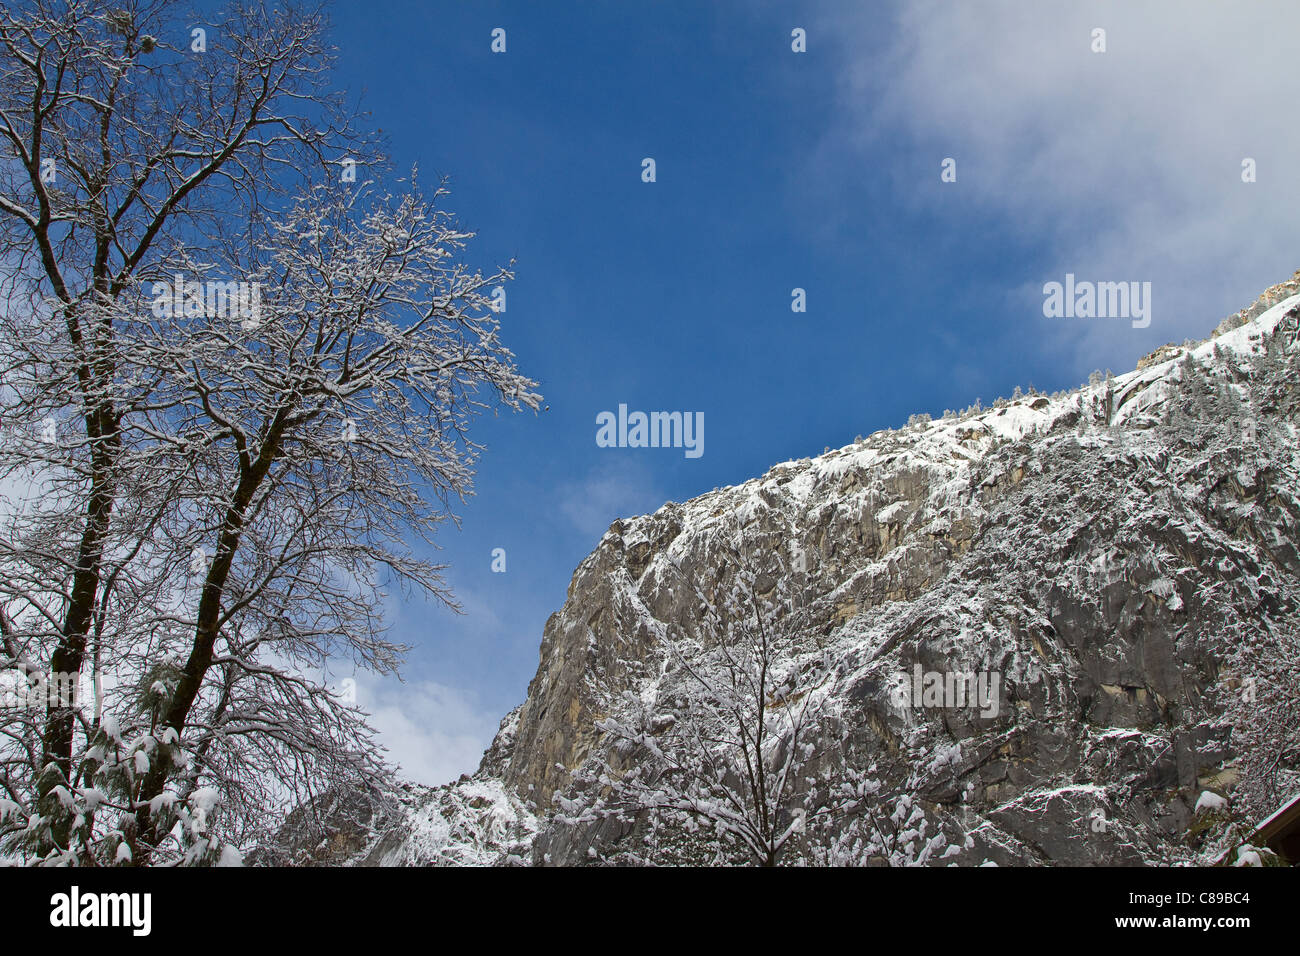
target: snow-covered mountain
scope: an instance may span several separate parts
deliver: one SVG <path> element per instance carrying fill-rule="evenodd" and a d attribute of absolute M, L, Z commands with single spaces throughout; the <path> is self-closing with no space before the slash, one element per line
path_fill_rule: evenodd
<path fill-rule="evenodd" d="M 477 774 L 439 789 L 404 787 L 375 816 L 350 859 L 360 864 L 705 862 L 737 860 L 736 850 L 707 827 L 665 825 L 651 814 L 607 813 L 610 775 L 640 758 L 599 730 L 639 709 L 648 754 L 658 730 L 681 720 L 691 667 L 717 674 L 716 644 L 754 612 L 735 598 L 741 576 L 767 611 L 775 674 L 799 692 L 770 702 L 773 710 L 806 693 L 820 702 L 806 788 L 854 780 L 855 808 L 794 832 L 783 861 L 869 864 L 1139 864 L 1213 861 L 1241 841 L 1244 826 L 1297 784 L 1295 626 L 1300 608 L 1300 461 L 1296 457 L 1300 371 L 1300 271 L 1197 344 L 1165 346 L 1129 373 L 1051 396 L 1036 393 L 874 434 L 822 456 L 779 464 L 759 478 L 615 523 L 575 572 L 564 605 L 547 623 L 527 699 L 505 719 Z M 990 676 L 983 701 L 931 699 L 921 690 L 953 673 Z"/>

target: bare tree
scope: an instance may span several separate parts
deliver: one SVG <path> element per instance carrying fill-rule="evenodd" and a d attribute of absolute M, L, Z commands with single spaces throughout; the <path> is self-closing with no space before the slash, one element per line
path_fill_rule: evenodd
<path fill-rule="evenodd" d="M 449 600 L 437 567 L 410 553 L 410 534 L 429 540 L 453 500 L 468 494 L 477 448 L 467 435 L 470 417 L 490 404 L 537 408 L 538 397 L 501 342 L 489 292 L 511 274 L 471 272 L 454 259 L 467 237 L 444 211 L 412 194 L 393 199 L 361 189 L 336 193 L 320 189 L 273 231 L 246 273 L 277 282 L 264 303 L 265 322 L 251 331 L 214 321 L 180 351 L 164 347 L 150 358 L 149 366 L 163 370 L 177 403 L 169 410 L 179 447 L 204 449 L 196 458 L 205 492 L 172 537 L 189 542 L 205 534 L 210 551 L 181 667 L 159 723 L 181 733 L 205 707 L 200 691 L 213 668 L 230 668 L 248 680 L 266 680 L 270 673 L 259 661 L 263 648 L 310 665 L 329 655 L 350 656 L 381 672 L 395 668 L 397 649 L 384 641 L 375 611 L 383 584 L 376 572 L 381 568 L 389 580 Z M 136 835 L 144 848 L 162 836 L 149 808 L 174 769 L 166 759 L 154 765 L 141 787 Z M 217 655 L 217 642 L 236 624 L 240 643 Z"/>
<path fill-rule="evenodd" d="M 9 155 L 0 170 L 0 232 L 10 253 L 6 268 L 10 311 L 52 302 L 49 318 L 59 323 L 58 369 L 41 369 L 40 356 L 20 356 L 19 368 L 42 378 L 48 396 L 78 422 L 84 495 L 69 585 L 57 623 L 59 637 L 50 666 L 61 674 L 80 672 L 106 572 L 104 564 L 122 472 L 123 420 L 136 396 L 123 389 L 115 349 L 115 306 L 140 278 L 166 272 L 173 246 L 192 231 L 220 231 L 230 221 L 252 214 L 285 187 L 284 172 L 331 161 L 347 141 L 333 122 L 338 104 L 315 94 L 327 60 L 320 13 L 238 6 L 218 21 L 194 28 L 205 30 L 204 52 L 155 40 L 172 32 L 189 39 L 188 25 L 173 18 L 178 5 L 163 1 L 115 11 L 100 3 L 52 3 L 39 0 L 0 11 L 0 137 Z M 69 778 L 74 717 L 67 708 L 51 708 L 43 741 L 44 759 Z M 40 407 L 23 400 L 6 418 Z"/>
<path fill-rule="evenodd" d="M 735 573 L 730 589 L 711 601 L 695 589 L 712 640 L 708 646 L 680 637 L 664 639 L 665 670 L 652 697 L 630 692 L 608 703 L 612 714 L 597 724 L 608 752 L 596 758 L 595 769 L 578 774 L 579 782 L 601 792 L 592 811 L 596 815 L 669 818 L 710 827 L 724 843 L 738 844 L 756 865 L 776 866 L 790 842 L 824 820 L 859 808 L 862 798 L 846 768 L 831 765 L 835 751 L 827 746 L 838 726 L 828 685 L 832 668 L 824 656 L 801 662 L 778 644 L 772 622 L 790 611 L 784 589 L 775 586 L 760 596 L 756 574 L 732 547 L 725 551 Z"/>
<path fill-rule="evenodd" d="M 1217 702 L 1223 706 L 1225 720 L 1232 728 L 1231 744 L 1239 755 L 1241 776 L 1234 795 L 1240 809 L 1257 822 L 1273 812 L 1300 787 L 1300 748 L 1295 729 L 1300 719 L 1300 644 L 1292 630 L 1268 627 L 1248 635 L 1232 650 L 1224 680 L 1217 690 Z"/>
<path fill-rule="evenodd" d="M 214 825 L 230 843 L 265 825 L 267 811 L 313 787 L 381 769 L 362 715 L 307 673 L 340 656 L 383 673 L 397 668 L 402 648 L 386 639 L 379 603 L 388 586 L 411 588 L 452 602 L 434 565 L 411 552 L 468 492 L 477 450 L 466 432 L 472 415 L 488 407 L 537 408 L 538 398 L 501 341 L 488 294 L 510 271 L 481 274 L 460 262 L 468 236 L 437 203 L 446 193 L 387 195 L 371 184 L 339 182 L 340 161 L 376 162 L 323 82 L 330 61 L 318 10 L 244 5 L 205 25 L 180 21 L 171 2 L 141 3 L 118 12 L 97 4 L 32 2 L 0 11 L 0 138 L 9 154 L 0 166 L 0 233 L 8 243 L 0 352 L 4 433 L 0 470 L 32 487 L 0 542 L 0 633 L 4 667 L 77 675 L 110 661 L 124 680 L 97 693 L 93 712 L 52 699 L 41 720 L 27 711 L 0 722 L 0 834 L 20 835 L 25 853 L 52 862 L 202 862 L 219 854 Z M 194 294 L 174 277 L 223 279 L 218 295 Z M 255 291 L 255 308 L 226 309 L 233 288 Z M 227 811 L 214 823 L 216 797 Z"/>

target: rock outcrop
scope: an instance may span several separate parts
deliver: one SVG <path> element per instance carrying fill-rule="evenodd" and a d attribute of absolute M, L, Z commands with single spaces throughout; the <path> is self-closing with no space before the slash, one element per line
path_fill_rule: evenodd
<path fill-rule="evenodd" d="M 707 648 L 744 609 L 726 603 L 743 568 L 784 611 L 772 624 L 784 668 L 801 675 L 816 661 L 829 669 L 817 689 L 836 704 L 817 741 L 865 778 L 889 834 L 853 819 L 796 842 L 788 857 L 805 862 L 960 864 L 1158 864 L 1206 860 L 1206 828 L 1197 826 L 1197 801 L 1207 789 L 1230 799 L 1245 768 L 1230 705 L 1238 650 L 1263 635 L 1294 629 L 1300 601 L 1300 478 L 1296 448 L 1299 272 L 1204 343 L 1155 357 L 1133 373 L 1054 397 L 1032 394 L 974 414 L 884 431 L 822 456 L 778 465 L 762 477 L 613 524 L 573 577 L 563 607 L 547 621 L 528 699 L 508 716 L 474 778 L 418 795 L 359 858 L 371 863 L 503 862 L 528 863 L 657 862 L 642 820 L 614 820 L 587 812 L 599 795 L 582 783 L 608 750 L 597 725 L 629 690 L 652 702 L 681 691 L 670 647 Z M 998 674 L 996 714 L 973 707 L 899 704 L 898 683 L 920 672 Z"/>

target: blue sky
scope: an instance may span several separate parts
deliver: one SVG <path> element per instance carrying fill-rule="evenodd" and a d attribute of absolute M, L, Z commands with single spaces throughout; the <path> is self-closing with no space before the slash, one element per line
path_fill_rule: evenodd
<path fill-rule="evenodd" d="M 1078 385 L 1094 367 L 1126 370 L 1158 344 L 1206 335 L 1217 321 L 1299 266 L 1288 211 L 1297 209 L 1295 103 L 1300 101 L 1283 21 L 1298 17 L 1275 5 L 995 3 L 486 3 L 340 0 L 333 9 L 338 85 L 357 95 L 389 139 L 394 166 L 452 178 L 448 205 L 477 236 L 467 256 L 485 268 L 516 259 L 517 280 L 509 285 L 503 337 L 546 396 L 545 414 L 480 419 L 475 436 L 488 446 L 460 527 L 444 528 L 441 557 L 465 615 L 395 597 L 395 634 L 412 646 L 404 685 L 362 680 L 362 701 L 410 776 L 432 784 L 475 766 L 500 717 L 524 698 L 546 618 L 562 604 L 571 574 L 612 520 L 754 477 L 779 461 L 818 454 L 923 411 L 937 415 L 1032 384 L 1049 391 Z M 1152 326 L 1135 330 L 1126 319 L 1045 319 L 1041 286 L 1070 272 L 1088 280 L 1153 282 Z M 618 408 L 704 412 L 705 454 L 690 460 L 678 449 L 597 448 L 595 415 Z M 1258 182 L 1241 182 L 1242 158 L 1257 159 Z M 944 157 L 957 159 L 957 182 L 939 181 Z M 507 573 L 491 572 L 491 550 L 506 549 Z M 655 158 L 657 182 L 641 182 L 642 158 Z M 807 30 L 807 53 L 791 51 L 793 28 Z M 790 311 L 793 288 L 806 289 L 807 312 Z M 506 53 L 491 52 L 491 30 L 506 29 Z M 1107 29 L 1106 53 L 1091 50 L 1093 28 Z"/>

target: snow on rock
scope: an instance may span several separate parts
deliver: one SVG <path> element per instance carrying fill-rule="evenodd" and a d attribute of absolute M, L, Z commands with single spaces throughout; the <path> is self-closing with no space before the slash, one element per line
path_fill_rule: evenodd
<path fill-rule="evenodd" d="M 392 866 L 488 865 L 521 861 L 518 853 L 525 852 L 537 830 L 538 822 L 533 813 L 498 780 L 466 778 L 459 782 L 438 788 L 420 790 L 407 804 L 394 826 L 364 851 L 356 861 L 361 865 Z"/>
<path fill-rule="evenodd" d="M 507 716 L 477 775 L 440 789 L 412 788 L 355 861 L 370 864 L 656 862 L 649 816 L 619 823 L 588 813 L 596 796 L 581 773 L 603 765 L 608 719 L 630 707 L 670 709 L 691 692 L 681 659 L 708 670 L 717 641 L 754 610 L 736 597 L 741 570 L 750 574 L 766 608 L 783 681 L 815 673 L 834 719 L 818 728 L 818 745 L 856 778 L 877 812 L 799 832 L 791 854 L 799 861 L 909 865 L 1137 864 L 1194 862 L 1206 839 L 1191 827 L 1197 813 L 1219 808 L 1201 775 L 1240 776 L 1246 805 L 1262 801 L 1252 782 L 1250 717 L 1233 703 L 1251 664 L 1242 652 L 1300 628 L 1300 460 L 1296 455 L 1300 296 L 1297 284 L 1197 346 L 1161 348 L 1132 372 L 1053 396 L 1033 394 L 956 416 L 881 431 L 819 457 L 780 463 L 758 478 L 614 523 L 574 574 L 563 607 L 546 623 L 538 670 L 523 704 Z M 996 675 L 996 695 L 987 707 L 899 699 L 918 673 Z M 673 846 L 713 843 L 717 835 L 683 830 Z"/>
<path fill-rule="evenodd" d="M 1198 798 L 1194 807 L 1194 812 L 1198 814 L 1205 812 L 1209 812 L 1228 809 L 1228 801 L 1222 796 L 1211 791 L 1202 791 Z"/>
<path fill-rule="evenodd" d="M 1256 849 L 1248 846 L 1243 846 L 1238 849 L 1237 855 L 1233 866 L 1238 867 L 1262 867 L 1264 864 L 1260 854 Z"/>

